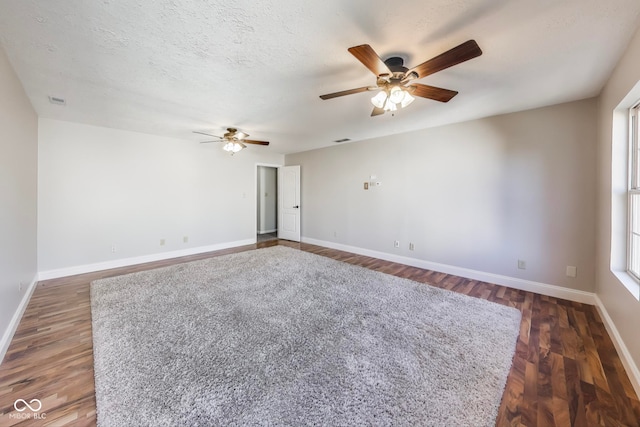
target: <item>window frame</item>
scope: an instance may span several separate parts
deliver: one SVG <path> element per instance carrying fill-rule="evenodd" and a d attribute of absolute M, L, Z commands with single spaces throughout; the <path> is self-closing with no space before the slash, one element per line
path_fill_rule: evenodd
<path fill-rule="evenodd" d="M 637 243 L 640 238 L 640 202 L 636 201 L 640 198 L 640 100 L 630 108 L 629 123 L 630 121 L 629 166 L 629 179 L 627 203 L 628 203 L 627 246 L 627 272 L 636 282 L 640 283 L 640 263 L 636 260 L 634 269 L 634 259 L 640 256 L 640 244 Z M 634 244 L 634 235 L 636 238 L 636 244 Z M 633 202 L 635 197 L 636 203 Z"/>

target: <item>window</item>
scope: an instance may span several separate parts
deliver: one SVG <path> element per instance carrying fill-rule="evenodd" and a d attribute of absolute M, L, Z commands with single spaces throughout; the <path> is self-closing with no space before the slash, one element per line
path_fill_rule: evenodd
<path fill-rule="evenodd" d="M 629 225 L 627 270 L 635 279 L 640 281 L 640 141 L 640 103 L 634 106 L 631 110 L 631 138 L 629 162 L 630 168 L 629 178 L 630 178 L 628 206 L 629 206 Z"/>
<path fill-rule="evenodd" d="M 610 202 L 611 214 L 610 271 L 615 277 L 633 296 L 636 300 L 640 301 L 640 187 L 640 157 L 640 80 L 634 86 L 612 111 L 611 122 L 611 173 Z"/>

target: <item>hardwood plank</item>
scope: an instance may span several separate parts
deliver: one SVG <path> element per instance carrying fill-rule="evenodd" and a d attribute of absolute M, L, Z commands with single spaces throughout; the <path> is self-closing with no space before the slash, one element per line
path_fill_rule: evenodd
<path fill-rule="evenodd" d="M 552 352 L 549 356 L 549 362 L 551 369 L 551 383 L 553 392 L 552 393 L 553 397 L 568 401 L 567 383 L 564 365 L 564 359 L 562 355 Z"/>
<path fill-rule="evenodd" d="M 552 358 L 550 350 L 541 346 L 539 349 L 538 368 L 537 382 L 536 386 L 537 392 L 537 412 L 536 416 L 537 426 L 542 427 L 551 427 L 556 425 L 553 413 L 553 399 L 552 376 Z"/>
<path fill-rule="evenodd" d="M 535 363 L 530 362 L 526 362 L 523 401 L 521 412 L 522 412 L 522 424 L 529 426 L 537 426 L 538 408 L 538 374 L 537 359 Z"/>
<path fill-rule="evenodd" d="M 554 396 L 552 399 L 552 407 L 554 418 L 555 426 L 571 426 L 569 406 L 567 401 L 559 397 Z"/>

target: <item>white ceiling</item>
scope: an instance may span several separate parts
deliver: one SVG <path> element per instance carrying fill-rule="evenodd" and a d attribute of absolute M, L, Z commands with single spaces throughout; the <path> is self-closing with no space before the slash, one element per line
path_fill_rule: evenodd
<path fill-rule="evenodd" d="M 220 134 L 226 126 L 237 126 L 253 138 L 271 140 L 271 146 L 250 149 L 289 153 L 327 146 L 339 138 L 364 139 L 590 97 L 598 94 L 639 24 L 639 0 L 328 0 L 316 1 L 282 0 L 253 1 L 241 0 L 1 0 L 0 5 L 0 40 L 39 116 L 188 139 L 195 142 L 203 139 L 190 131 L 202 130 Z M 476 39 L 484 55 L 427 77 L 419 82 L 460 91 L 449 104 L 418 98 L 410 107 L 395 114 L 371 117 L 370 92 L 322 101 L 318 96 L 326 93 L 375 84 L 375 76 L 346 51 L 348 47 L 368 43 L 384 58 L 398 54 L 406 58 L 405 65 L 414 66 L 469 39 Z M 48 95 L 65 98 L 67 106 L 50 105 Z"/>

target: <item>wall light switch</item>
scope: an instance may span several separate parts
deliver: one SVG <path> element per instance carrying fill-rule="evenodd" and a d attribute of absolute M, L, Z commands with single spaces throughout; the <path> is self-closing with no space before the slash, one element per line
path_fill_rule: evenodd
<path fill-rule="evenodd" d="M 569 277 L 575 278 L 577 275 L 577 267 L 575 266 L 567 266 L 566 269 L 566 276 Z"/>

